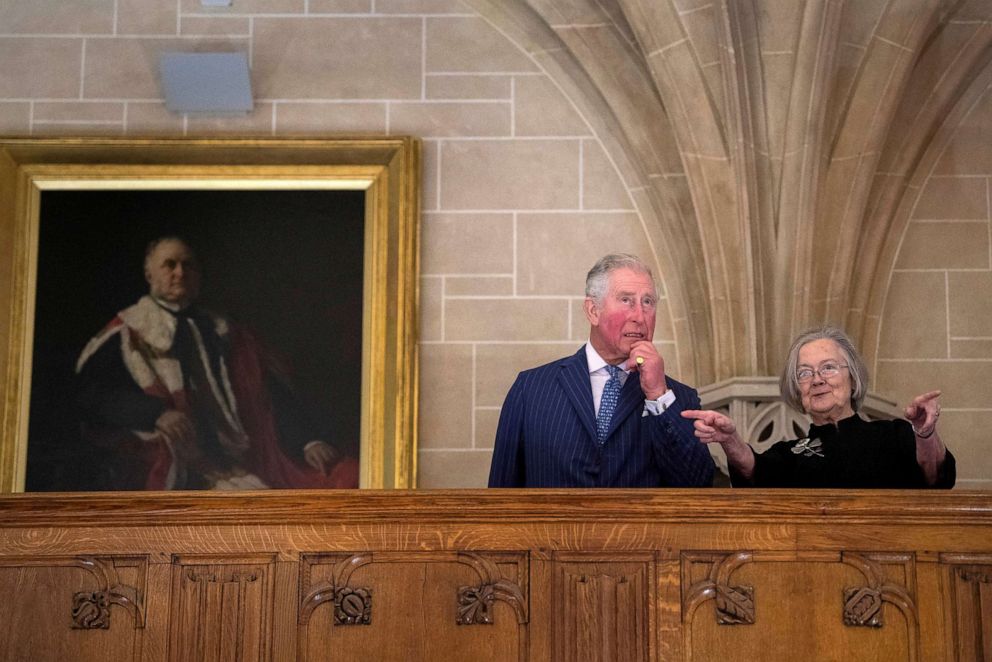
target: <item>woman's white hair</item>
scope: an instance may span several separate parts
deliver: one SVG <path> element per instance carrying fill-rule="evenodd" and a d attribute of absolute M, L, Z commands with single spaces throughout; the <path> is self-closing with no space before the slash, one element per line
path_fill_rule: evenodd
<path fill-rule="evenodd" d="M 805 413 L 798 378 L 799 352 L 802 347 L 810 342 L 822 339 L 832 340 L 839 346 L 849 369 L 852 384 L 851 403 L 853 411 L 858 412 L 867 393 L 869 378 L 868 371 L 852 341 L 840 328 L 828 325 L 809 329 L 801 333 L 793 340 L 780 380 L 780 391 L 785 402 L 798 411 Z"/>

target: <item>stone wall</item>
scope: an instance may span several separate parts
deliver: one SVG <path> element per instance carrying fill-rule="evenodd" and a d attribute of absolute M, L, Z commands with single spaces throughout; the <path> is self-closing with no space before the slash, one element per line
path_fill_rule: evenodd
<path fill-rule="evenodd" d="M 992 427 L 992 396 L 983 384 L 992 365 L 992 204 L 992 90 L 987 87 L 956 129 L 951 140 L 913 202 L 912 216 L 901 238 L 899 251 L 888 289 L 880 333 L 879 353 L 874 370 L 876 388 L 903 403 L 914 394 L 930 388 L 942 388 L 942 434 L 959 459 L 959 488 L 992 489 L 992 462 L 983 439 Z"/>
<path fill-rule="evenodd" d="M 0 134 L 11 136 L 416 135 L 424 144 L 419 485 L 423 487 L 484 486 L 500 402 L 518 370 L 573 352 L 588 334 L 580 306 L 584 273 L 598 256 L 609 251 L 634 251 L 656 266 L 662 297 L 656 339 L 673 375 L 700 386 L 730 377 L 777 373 L 782 345 L 799 328 L 825 319 L 845 324 L 866 350 L 879 395 L 900 401 L 929 388 L 943 387 L 945 438 L 961 459 L 959 486 L 992 488 L 992 465 L 984 454 L 992 409 L 983 378 L 992 358 L 992 269 L 989 192 L 992 175 L 992 98 L 989 94 L 990 9 L 983 0 L 948 5 L 928 0 L 795 3 L 791 0 L 715 3 L 690 0 L 464 0 L 235 0 L 229 9 L 206 9 L 195 0 L 89 0 L 11 0 L 0 5 Z M 157 56 L 166 50 L 249 52 L 256 108 L 246 117 L 204 118 L 168 114 L 157 85 Z"/>

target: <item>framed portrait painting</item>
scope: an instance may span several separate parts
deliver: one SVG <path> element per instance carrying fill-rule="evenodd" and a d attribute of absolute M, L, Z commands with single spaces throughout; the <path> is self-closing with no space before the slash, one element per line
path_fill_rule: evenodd
<path fill-rule="evenodd" d="M 0 413 L 0 492 L 208 489 L 415 487 L 417 374 L 416 327 L 419 256 L 419 143 L 409 138 L 315 140 L 192 140 L 24 139 L 0 141 L 0 371 L 3 409 Z"/>

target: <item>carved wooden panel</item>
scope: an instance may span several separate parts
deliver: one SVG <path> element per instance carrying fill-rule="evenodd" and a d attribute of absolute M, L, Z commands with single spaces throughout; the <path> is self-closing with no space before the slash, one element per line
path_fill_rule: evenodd
<path fill-rule="evenodd" d="M 460 625 L 494 625 L 493 606 L 497 600 L 509 604 L 514 610 L 518 624 L 528 623 L 528 609 L 527 602 L 519 584 L 503 576 L 494 560 L 479 554 L 464 552 L 458 554 L 458 561 L 473 568 L 479 577 L 480 583 L 473 585 L 459 587 L 457 594 L 458 612 L 456 623 Z"/>
<path fill-rule="evenodd" d="M 755 620 L 755 610 L 754 587 L 744 585 L 731 585 L 730 576 L 737 568 L 751 560 L 751 552 L 738 552 L 713 561 L 708 574 L 705 578 L 695 582 L 687 588 L 684 600 L 684 611 L 690 621 L 695 611 L 703 602 L 713 599 L 714 603 L 716 622 L 721 625 L 730 625 L 753 624 Z"/>
<path fill-rule="evenodd" d="M 528 605 L 528 561 L 526 553 L 410 552 L 376 552 L 305 554 L 301 556 L 299 589 L 300 593 L 298 648 L 300 660 L 329 660 L 328 651 L 334 651 L 333 660 L 393 661 L 457 659 L 526 660 Z M 350 609 L 363 627 L 344 627 L 339 611 Z M 370 603 L 366 621 L 358 614 Z M 341 603 L 341 594 L 355 598 L 349 603 Z"/>
<path fill-rule="evenodd" d="M 957 660 L 963 661 L 970 660 L 992 661 L 992 555 L 947 555 L 942 559 L 947 565 L 947 574 L 951 597 L 950 604 L 953 617 L 952 641 Z"/>
<path fill-rule="evenodd" d="M 32 557 L 0 557 L 0 590 L 5 598 L 0 601 L 0 660 L 62 660 L 77 659 L 128 660 L 135 658 L 141 649 L 142 631 L 145 623 L 144 600 L 148 558 L 141 556 L 105 556 L 53 557 L 36 556 Z"/>
<path fill-rule="evenodd" d="M 0 496 L 0 661 L 163 662 L 174 660 L 369 661 L 502 660 L 745 660 L 749 662 L 843 660 L 954 662 L 991 660 L 992 496 L 958 491 L 876 492 L 792 490 L 504 490 L 405 493 L 345 490 L 247 494 L 73 494 Z"/>
<path fill-rule="evenodd" d="M 771 662 L 795 657 L 795 651 L 802 650 L 808 659 L 833 659 L 836 650 L 857 651 L 860 659 L 885 660 L 919 660 L 919 623 L 915 600 L 914 557 L 908 554 L 809 551 L 682 552 L 683 651 L 686 660 L 735 659 Z"/>
<path fill-rule="evenodd" d="M 859 585 L 844 588 L 843 621 L 845 625 L 854 626 L 883 627 L 883 602 L 891 603 L 901 610 L 910 631 L 907 641 L 910 645 L 912 658 L 916 659 L 918 616 L 917 607 L 908 587 L 896 581 L 888 580 L 881 564 L 884 560 L 890 563 L 911 563 L 911 557 L 904 555 L 859 554 L 851 552 L 843 552 L 841 561 L 858 569 L 864 577 L 864 582 Z M 912 571 L 907 571 L 903 581 L 912 581 L 913 577 Z"/>
<path fill-rule="evenodd" d="M 111 606 L 117 605 L 130 614 L 134 628 L 144 628 L 145 620 L 142 591 L 121 581 L 118 569 L 132 568 L 137 570 L 142 585 L 147 563 L 145 558 L 122 558 L 80 557 L 76 559 L 78 566 L 87 570 L 96 577 L 98 589 L 91 591 L 81 591 L 73 595 L 71 614 L 74 629 L 109 629 Z"/>
<path fill-rule="evenodd" d="M 310 572 L 312 565 L 307 563 L 308 557 L 304 559 L 303 565 L 304 581 L 300 586 L 307 586 L 308 590 L 301 601 L 298 619 L 299 624 L 306 626 L 315 608 L 326 602 L 334 602 L 333 625 L 370 625 L 372 617 L 372 590 L 367 587 L 358 587 L 349 585 L 350 578 L 355 569 L 372 562 L 371 554 L 342 557 L 331 569 L 329 579 L 313 583 Z"/>
<path fill-rule="evenodd" d="M 221 556 L 178 555 L 173 557 L 170 647 L 169 658 L 176 661 L 209 662 L 224 660 L 250 661 L 271 659 L 271 652 L 267 644 L 270 640 L 273 615 L 273 583 L 275 555 Z"/>
<path fill-rule="evenodd" d="M 554 569 L 552 595 L 552 610 L 555 618 L 553 659 L 564 662 L 601 661 L 630 662 L 650 659 L 655 595 L 655 565 L 652 553 L 588 554 L 563 552 L 554 555 Z"/>

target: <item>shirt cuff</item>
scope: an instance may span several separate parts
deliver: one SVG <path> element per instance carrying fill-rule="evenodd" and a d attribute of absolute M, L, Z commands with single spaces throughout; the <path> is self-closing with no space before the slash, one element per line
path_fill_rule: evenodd
<path fill-rule="evenodd" d="M 655 400 L 645 400 L 645 406 L 644 410 L 646 415 L 659 415 L 668 409 L 676 401 L 676 397 L 672 389 L 667 389 L 664 394 Z"/>

